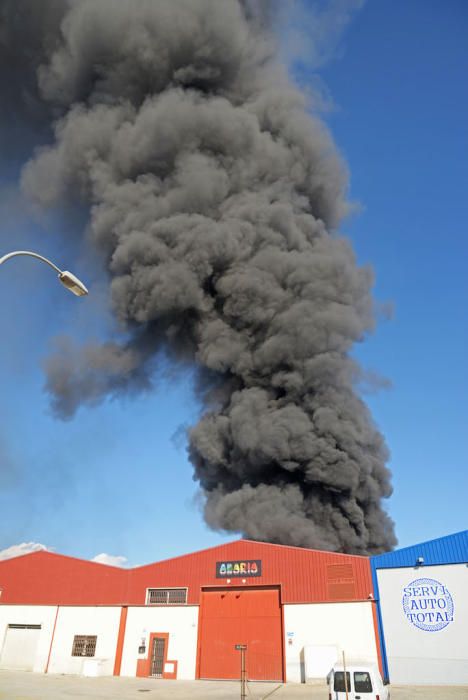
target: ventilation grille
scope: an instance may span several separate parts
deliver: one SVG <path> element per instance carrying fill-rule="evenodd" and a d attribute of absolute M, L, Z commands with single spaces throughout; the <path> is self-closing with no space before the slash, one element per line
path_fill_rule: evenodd
<path fill-rule="evenodd" d="M 341 564 L 333 564 L 327 566 L 328 592 L 329 598 L 333 600 L 345 600 L 354 599 L 356 596 L 356 592 L 353 566 L 349 563 L 345 563 Z"/>
<path fill-rule="evenodd" d="M 354 581 L 349 583 L 328 583 L 328 591 L 330 599 L 337 600 L 345 600 L 354 599 L 356 594 Z"/>
<path fill-rule="evenodd" d="M 352 564 L 348 563 L 342 564 L 333 564 L 327 566 L 327 572 L 328 580 L 331 581 L 354 580 L 354 573 Z"/>

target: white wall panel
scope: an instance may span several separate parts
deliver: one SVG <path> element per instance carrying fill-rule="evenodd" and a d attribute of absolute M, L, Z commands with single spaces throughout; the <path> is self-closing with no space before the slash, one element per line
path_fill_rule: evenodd
<path fill-rule="evenodd" d="M 30 627 L 8 627 L 6 633 L 3 649 L 1 653 L 1 667 L 12 669 L 32 671 L 34 667 L 36 658 L 38 644 L 41 632 L 41 628 L 38 626 L 34 628 Z"/>
<path fill-rule="evenodd" d="M 316 647 L 317 657 L 328 658 L 330 654 L 320 653 L 319 647 L 325 648 L 336 647 L 339 655 L 345 650 L 346 658 L 378 663 L 372 608 L 373 602 L 284 605 L 284 612 L 286 663 L 286 681 L 300 682 L 306 680 L 305 675 L 304 658 L 313 654 L 313 648 L 305 652 L 305 647 Z M 330 669 L 323 669 L 323 678 Z"/>
<path fill-rule="evenodd" d="M 377 571 L 383 625 L 390 679 L 392 683 L 411 684 L 468 684 L 468 646 L 467 642 L 468 616 L 468 567 L 464 564 L 424 566 L 415 568 L 381 569 Z"/>
<path fill-rule="evenodd" d="M 38 672 L 44 672 L 47 663 L 56 611 L 56 606 L 0 605 L 0 660 L 2 657 L 2 653 L 5 643 L 9 624 L 19 624 L 42 625 L 36 647 L 33 671 Z M 5 668 L 9 666 L 3 666 L 0 661 L 0 668 Z"/>
<path fill-rule="evenodd" d="M 144 607 L 129 607 L 128 612 L 126 630 L 121 669 L 121 676 L 136 676 L 137 659 L 147 658 L 149 637 L 151 633 L 169 633 L 167 659 L 178 661 L 178 679 L 194 679 L 196 670 L 197 635 L 199 606 L 157 607 L 146 606 Z M 138 648 L 141 644 L 143 638 L 146 642 L 146 653 L 138 655 Z"/>
<path fill-rule="evenodd" d="M 112 675 L 114 666 L 121 611 L 121 607 L 79 606 L 60 606 L 49 667 L 49 673 L 83 674 L 83 668 L 89 659 L 72 656 L 73 639 L 75 635 L 97 635 L 95 659 L 99 661 L 99 675 Z"/>

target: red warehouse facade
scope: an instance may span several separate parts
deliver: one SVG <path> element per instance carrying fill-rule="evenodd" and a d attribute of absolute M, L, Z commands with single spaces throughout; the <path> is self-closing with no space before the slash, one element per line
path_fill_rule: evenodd
<path fill-rule="evenodd" d="M 141 567 L 127 570 L 46 552 L 38 552 L 0 562 L 0 668 L 29 669 L 37 672 L 143 676 L 159 678 L 239 678 L 240 659 L 235 645 L 246 644 L 246 672 L 250 680 L 300 681 L 324 676 L 343 650 L 351 657 L 378 662 L 375 607 L 369 558 L 241 540 Z"/>

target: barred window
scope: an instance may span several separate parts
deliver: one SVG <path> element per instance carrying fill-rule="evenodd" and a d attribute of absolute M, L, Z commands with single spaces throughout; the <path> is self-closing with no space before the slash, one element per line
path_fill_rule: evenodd
<path fill-rule="evenodd" d="M 72 650 L 72 656 L 87 657 L 94 657 L 96 648 L 97 636 L 75 635 L 74 638 Z"/>
<path fill-rule="evenodd" d="M 184 604 L 187 602 L 187 588 L 175 588 L 173 589 L 148 589 L 147 598 L 147 604 L 169 605 Z"/>

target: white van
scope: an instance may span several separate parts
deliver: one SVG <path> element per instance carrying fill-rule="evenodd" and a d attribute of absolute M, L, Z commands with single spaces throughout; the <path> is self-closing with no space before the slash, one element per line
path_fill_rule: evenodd
<path fill-rule="evenodd" d="M 384 685 L 377 665 L 352 663 L 346 666 L 346 679 L 348 694 L 348 700 L 389 700 L 390 696 L 389 689 Z M 344 669 L 342 664 L 335 664 L 328 677 L 329 687 L 329 700 L 346 700 L 346 693 Z"/>

